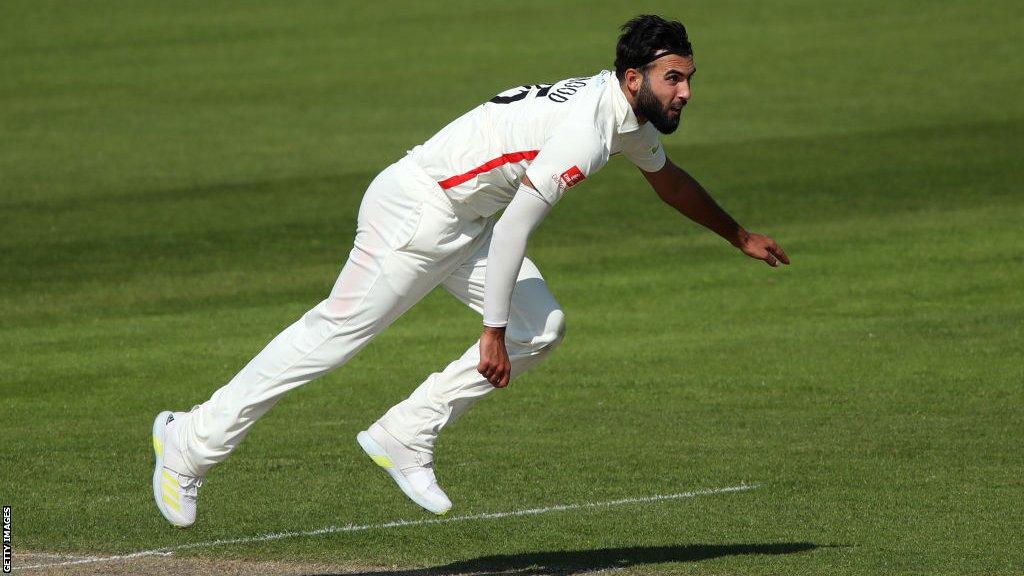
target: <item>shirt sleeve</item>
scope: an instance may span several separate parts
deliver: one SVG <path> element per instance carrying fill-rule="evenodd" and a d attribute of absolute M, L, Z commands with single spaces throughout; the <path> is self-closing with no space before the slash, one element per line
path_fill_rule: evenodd
<path fill-rule="evenodd" d="M 533 190 L 523 183 L 494 227 L 488 253 L 484 284 L 483 317 L 485 326 L 494 327 L 506 326 L 510 313 L 512 293 L 524 259 L 528 237 L 544 218 L 552 206 L 537 196 Z"/>
<path fill-rule="evenodd" d="M 554 205 L 566 191 L 600 169 L 608 160 L 608 150 L 601 134 L 592 122 L 568 120 L 569 124 L 558 127 L 555 132 L 542 146 L 540 151 L 525 173 L 536 190 L 538 196 L 550 205 Z"/>
<path fill-rule="evenodd" d="M 648 122 L 639 131 L 638 137 L 632 140 L 622 151 L 623 155 L 644 172 L 656 172 L 665 166 L 666 155 L 657 132 Z"/>

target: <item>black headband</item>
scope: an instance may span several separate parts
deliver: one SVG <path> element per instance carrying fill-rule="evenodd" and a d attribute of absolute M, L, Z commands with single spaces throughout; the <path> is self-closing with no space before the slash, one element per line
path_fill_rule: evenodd
<path fill-rule="evenodd" d="M 664 56 L 672 54 L 683 57 L 688 57 L 692 54 L 683 54 L 681 50 L 671 49 L 658 49 L 649 58 L 637 67 L 638 68 L 645 66 L 658 59 Z"/>

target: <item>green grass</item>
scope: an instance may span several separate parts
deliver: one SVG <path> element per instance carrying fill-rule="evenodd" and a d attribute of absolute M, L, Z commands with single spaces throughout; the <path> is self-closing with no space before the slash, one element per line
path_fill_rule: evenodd
<path fill-rule="evenodd" d="M 501 572 L 534 565 L 563 574 L 623 565 L 640 574 L 1012 574 L 1023 570 L 1024 250 L 1021 246 L 1024 162 L 1024 58 L 1016 47 L 1024 16 L 1017 2 L 786 2 L 623 3 L 520 3 L 498 8 L 467 2 L 406 4 L 6 3 L 0 8 L 0 412 L 0 500 L 14 507 L 15 548 L 116 553 L 280 531 L 427 517 L 364 460 L 353 436 L 476 338 L 480 320 L 443 292 L 430 295 L 346 367 L 290 394 L 259 423 L 234 456 L 207 477 L 198 524 L 188 532 L 169 529 L 150 502 L 148 430 L 155 412 L 200 403 L 278 332 L 326 294 L 351 245 L 358 199 L 374 174 L 452 118 L 506 87 L 589 73 L 610 65 L 617 25 L 640 10 L 683 18 L 695 43 L 698 80 L 680 132 L 664 140 L 671 157 L 695 174 L 742 223 L 778 238 L 794 260 L 787 270 L 768 270 L 663 206 L 626 161 L 616 161 L 559 205 L 531 241 L 530 251 L 568 314 L 568 338 L 550 360 L 482 403 L 444 433 L 438 447 L 439 476 L 462 515 L 761 482 L 762 489 L 740 494 L 519 518 L 373 531 L 195 550 L 190 554 Z"/>

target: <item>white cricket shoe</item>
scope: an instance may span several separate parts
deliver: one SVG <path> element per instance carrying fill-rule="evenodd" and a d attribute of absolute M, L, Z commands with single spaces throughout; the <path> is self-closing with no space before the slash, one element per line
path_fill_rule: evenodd
<path fill-rule="evenodd" d="M 451 501 L 439 486 L 435 478 L 432 455 L 411 449 L 402 444 L 376 422 L 368 430 L 358 433 L 357 441 L 368 456 L 391 476 L 406 496 L 425 509 L 437 515 L 442 515 L 448 512 L 452 506 Z"/>
<path fill-rule="evenodd" d="M 195 521 L 197 510 L 198 489 L 202 484 L 202 477 L 192 476 L 181 471 L 185 469 L 177 443 L 175 434 L 171 434 L 171 423 L 175 421 L 175 414 L 169 411 L 163 411 L 156 417 L 153 427 L 153 445 L 156 459 L 153 477 L 153 493 L 155 501 L 161 513 L 172 525 L 184 528 L 192 525 Z"/>

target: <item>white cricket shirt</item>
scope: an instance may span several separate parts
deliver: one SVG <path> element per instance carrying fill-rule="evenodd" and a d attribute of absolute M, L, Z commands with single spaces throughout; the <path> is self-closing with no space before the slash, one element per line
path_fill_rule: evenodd
<path fill-rule="evenodd" d="M 657 130 L 649 123 L 639 124 L 613 72 L 607 70 L 590 77 L 564 79 L 554 84 L 527 85 L 505 91 L 453 121 L 426 142 L 413 148 L 408 154 L 451 198 L 483 216 L 490 216 L 508 205 L 515 194 L 524 174 L 528 175 L 541 198 L 550 204 L 556 203 L 567 190 L 604 166 L 610 156 L 621 153 L 643 170 L 654 173 L 664 166 L 665 156 Z"/>

